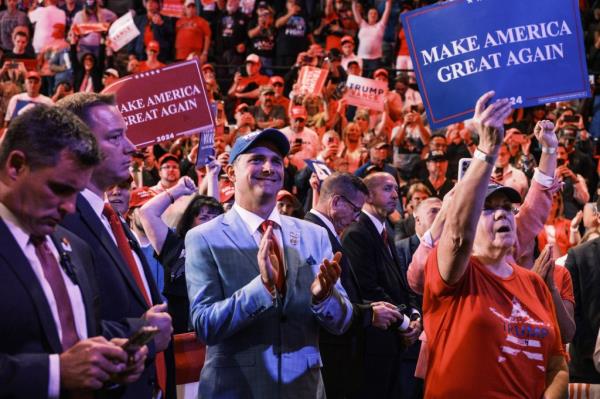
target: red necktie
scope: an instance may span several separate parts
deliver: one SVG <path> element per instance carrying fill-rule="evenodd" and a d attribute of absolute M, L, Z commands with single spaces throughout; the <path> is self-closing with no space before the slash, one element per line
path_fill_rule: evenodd
<path fill-rule="evenodd" d="M 62 334 L 62 344 L 63 350 L 67 350 L 79 341 L 75 325 L 75 321 L 72 306 L 58 262 L 48 246 L 45 237 L 37 237 L 31 236 L 29 241 L 34 245 L 36 254 L 41 264 L 44 275 L 50 286 L 56 302 L 58 313 Z"/>
<path fill-rule="evenodd" d="M 146 291 L 136 262 L 133 256 L 132 251 L 120 220 L 113 208 L 107 203 L 104 204 L 103 214 L 108 220 L 114 235 L 117 242 L 117 246 L 134 278 L 134 279 L 146 302 L 148 307 L 152 307 L 152 303 Z M 166 390 L 166 365 L 163 353 L 156 353 L 155 364 L 156 364 L 158 384 L 164 393 Z"/>
<path fill-rule="evenodd" d="M 132 251 L 120 220 L 118 216 L 109 203 L 105 203 L 103 211 L 103 215 L 108 219 L 112 231 L 117 242 L 117 246 L 127 265 L 137 285 L 145 300 L 148 307 L 152 307 L 152 302 L 149 297 L 144 286 L 143 281 L 136 262 L 133 256 Z"/>
<path fill-rule="evenodd" d="M 387 230 L 384 225 L 381 235 L 385 246 L 390 253 L 390 255 L 392 250 L 390 247 L 389 243 Z"/>
<path fill-rule="evenodd" d="M 276 225 L 273 221 L 269 220 L 265 220 L 260 226 L 262 234 L 264 234 L 269 226 L 273 227 L 271 238 L 270 254 L 274 255 L 277 259 L 278 263 L 276 286 L 277 290 L 281 295 L 285 295 L 285 280 L 283 258 L 281 254 L 279 244 L 276 236 L 274 230 Z"/>
<path fill-rule="evenodd" d="M 388 246 L 388 235 L 386 230 L 384 226 L 381 235 L 385 245 Z"/>

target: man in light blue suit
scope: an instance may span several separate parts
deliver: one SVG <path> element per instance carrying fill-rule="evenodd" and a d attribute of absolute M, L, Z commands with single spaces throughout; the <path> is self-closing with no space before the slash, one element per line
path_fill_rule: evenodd
<path fill-rule="evenodd" d="M 229 212 L 191 230 L 186 237 L 186 272 L 191 311 L 191 322 L 200 340 L 207 344 L 206 360 L 200 377 L 199 398 L 325 398 L 325 393 L 320 371 L 321 361 L 318 344 L 319 325 L 334 334 L 341 334 L 348 328 L 352 315 L 352 307 L 339 281 L 341 271 L 337 254 L 331 262 L 331 247 L 326 231 L 321 227 L 305 221 L 280 215 L 275 208 L 277 192 L 281 189 L 283 180 L 283 159 L 289 151 L 289 143 L 284 135 L 276 129 L 267 129 L 238 138 L 232 149 L 227 172 L 235 187 L 235 204 Z"/>

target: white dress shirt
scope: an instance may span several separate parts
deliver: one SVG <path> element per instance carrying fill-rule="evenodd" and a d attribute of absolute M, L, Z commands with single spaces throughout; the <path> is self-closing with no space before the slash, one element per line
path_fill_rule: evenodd
<path fill-rule="evenodd" d="M 2 218 L 20 248 L 27 259 L 43 291 L 45 297 L 49 305 L 59 338 L 62 343 L 62 330 L 59 315 L 59 310 L 51 287 L 44 274 L 41 263 L 35 251 L 35 247 L 30 241 L 30 235 L 8 208 L 4 204 L 0 203 L 0 218 Z M 88 336 L 85 307 L 79 286 L 75 285 L 67 275 L 64 270 L 60 268 L 62 277 L 71 303 L 77 335 L 81 339 L 86 339 Z M 49 377 L 48 394 L 49 398 L 58 398 L 60 393 L 60 369 L 59 354 L 49 354 Z M 46 242 L 56 261 L 60 264 L 59 253 L 52 240 L 46 235 Z"/>
<path fill-rule="evenodd" d="M 309 212 L 313 214 L 319 218 L 327 227 L 330 231 L 336 238 L 341 245 L 341 243 L 340 238 L 335 229 L 331 221 L 323 214 L 317 210 L 313 208 L 309 211 Z"/>
<path fill-rule="evenodd" d="M 262 238 L 262 232 L 260 229 L 261 224 L 265 221 L 263 218 L 243 208 L 236 203 L 234 203 L 233 207 L 240 216 L 242 220 L 248 229 L 248 231 L 258 246 Z M 285 251 L 283 245 L 283 238 L 281 230 L 281 218 L 279 213 L 275 207 L 267 219 L 275 223 L 273 227 L 273 232 L 275 235 L 278 242 L 279 249 L 282 256 L 284 271 L 286 270 L 285 261 Z"/>
<path fill-rule="evenodd" d="M 107 218 L 103 214 L 103 210 L 105 202 L 104 199 L 98 196 L 89 189 L 84 189 L 81 194 L 86 199 L 112 239 L 116 246 L 117 242 L 109 222 Z M 136 252 L 131 249 L 132 253 L 148 298 L 152 298 L 147 279 L 141 261 Z"/>

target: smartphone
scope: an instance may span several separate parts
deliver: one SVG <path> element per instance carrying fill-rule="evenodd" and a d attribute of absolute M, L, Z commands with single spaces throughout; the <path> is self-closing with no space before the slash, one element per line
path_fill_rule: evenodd
<path fill-rule="evenodd" d="M 297 145 L 302 145 L 303 143 L 303 139 L 301 138 L 296 138 L 294 142 Z"/>
<path fill-rule="evenodd" d="M 411 105 L 410 110 L 412 111 L 410 112 L 415 112 L 419 113 L 419 106 L 417 105 Z"/>
<path fill-rule="evenodd" d="M 458 173 L 458 180 L 460 181 L 465 174 L 472 160 L 472 158 L 462 158 L 459 160 Z"/>
<path fill-rule="evenodd" d="M 131 353 L 137 351 L 141 347 L 145 345 L 150 342 L 159 331 L 158 327 L 152 326 L 142 326 L 139 330 L 132 334 L 126 342 L 121 346 L 126 352 Z"/>
<path fill-rule="evenodd" d="M 563 121 L 569 123 L 578 123 L 580 119 L 578 115 L 566 115 L 563 117 Z"/>
<path fill-rule="evenodd" d="M 563 159 L 557 159 L 557 166 L 563 166 L 565 164 L 565 160 Z"/>

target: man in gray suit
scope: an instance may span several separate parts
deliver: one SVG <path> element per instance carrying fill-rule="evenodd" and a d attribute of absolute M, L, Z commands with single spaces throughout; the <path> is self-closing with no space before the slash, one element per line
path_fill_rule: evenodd
<path fill-rule="evenodd" d="M 340 270 L 338 253 L 331 262 L 331 245 L 326 232 L 322 227 L 294 218 L 280 215 L 275 208 L 277 192 L 281 189 L 283 177 L 283 159 L 289 151 L 289 143 L 284 135 L 276 129 L 268 129 L 238 138 L 232 149 L 227 173 L 235 188 L 235 204 L 229 212 L 191 230 L 186 237 L 186 272 L 191 311 L 191 322 L 199 338 L 207 344 L 206 361 L 200 377 L 199 398 L 325 398 L 320 368 L 322 364 L 318 344 L 319 325 L 334 334 L 341 334 L 348 328 L 352 315 L 352 307 L 339 281 Z"/>

